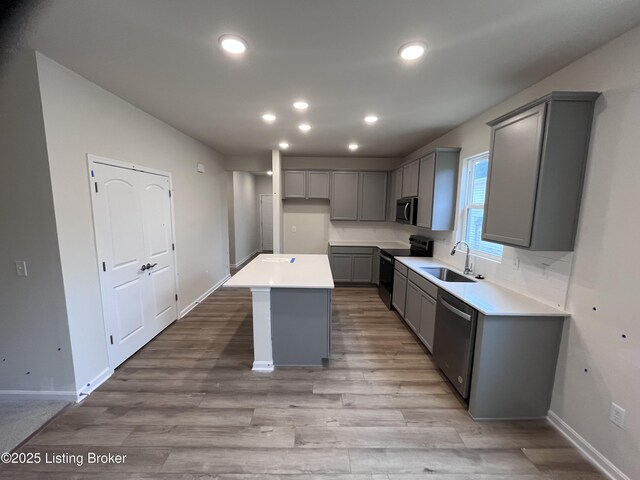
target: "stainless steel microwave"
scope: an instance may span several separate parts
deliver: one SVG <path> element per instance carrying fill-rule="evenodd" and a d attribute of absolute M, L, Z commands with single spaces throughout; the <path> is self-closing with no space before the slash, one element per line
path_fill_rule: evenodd
<path fill-rule="evenodd" d="M 395 220 L 397 223 L 401 223 L 415 225 L 417 224 L 417 214 L 418 198 L 403 198 L 396 201 L 396 209 Z"/>

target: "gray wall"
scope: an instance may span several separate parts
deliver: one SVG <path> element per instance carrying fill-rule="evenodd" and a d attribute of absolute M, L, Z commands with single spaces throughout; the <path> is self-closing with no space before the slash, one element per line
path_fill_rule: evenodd
<path fill-rule="evenodd" d="M 87 383 L 94 384 L 109 373 L 96 254 L 87 163 L 87 153 L 170 172 L 173 180 L 179 304 L 182 312 L 226 277 L 228 271 L 227 192 L 223 157 L 211 148 L 189 137 L 38 53 L 37 60 L 57 226 L 77 389 L 82 390 Z M 205 164 L 206 173 L 197 173 L 197 163 Z"/>
<path fill-rule="evenodd" d="M 244 262 L 259 249 L 260 241 L 259 223 L 258 196 L 256 188 L 256 176 L 251 173 L 243 172 L 233 172 L 233 192 L 234 256 L 231 260 L 232 265 L 238 265 Z"/>
<path fill-rule="evenodd" d="M 45 140 L 35 56 L 33 52 L 22 52 L 15 57 L 4 62 L 0 78 L 0 197 L 0 391 L 52 392 L 75 397 L 74 374 L 57 237 L 47 151 Z M 16 277 L 15 260 L 26 260 L 28 277 Z"/>

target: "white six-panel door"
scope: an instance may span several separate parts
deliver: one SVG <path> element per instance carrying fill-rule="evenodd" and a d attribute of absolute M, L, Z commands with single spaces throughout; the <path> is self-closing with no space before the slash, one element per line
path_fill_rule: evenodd
<path fill-rule="evenodd" d="M 90 165 L 92 178 L 94 219 L 98 257 L 100 268 L 103 307 L 111 367 L 115 368 L 159 333 L 177 318 L 176 289 L 170 190 L 170 182 L 167 176 L 92 161 Z"/>

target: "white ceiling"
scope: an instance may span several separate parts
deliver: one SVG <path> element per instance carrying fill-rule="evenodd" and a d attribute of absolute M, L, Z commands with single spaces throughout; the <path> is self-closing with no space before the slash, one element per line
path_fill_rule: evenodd
<path fill-rule="evenodd" d="M 289 155 L 348 155 L 347 144 L 353 140 L 361 144 L 357 156 L 403 156 L 475 115 L 573 61 L 640 22 L 640 0 L 179 0 L 58 0 L 45 2 L 24 37 L 24 43 L 180 130 L 226 154 L 245 155 L 267 152 L 285 138 L 290 144 Z M 225 33 L 239 34 L 249 42 L 249 49 L 242 59 L 231 59 L 218 49 L 216 38 Z M 418 64 L 402 64 L 396 50 L 410 40 L 425 40 L 431 50 Z M 312 105 L 306 114 L 294 112 L 290 104 L 297 98 L 306 98 Z M 368 112 L 376 112 L 381 120 L 373 127 L 365 125 L 361 118 Z M 268 126 L 259 118 L 267 109 L 279 115 L 276 123 Z M 296 126 L 304 118 L 314 127 L 307 135 L 299 132 Z"/>

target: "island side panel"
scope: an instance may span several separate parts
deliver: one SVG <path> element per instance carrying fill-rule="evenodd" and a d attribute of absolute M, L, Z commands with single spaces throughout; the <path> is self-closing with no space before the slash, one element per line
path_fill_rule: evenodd
<path fill-rule="evenodd" d="M 469 412 L 474 419 L 533 419 L 546 417 L 550 404 L 564 319 L 557 317 L 525 317 L 487 316 L 479 314 L 472 373 L 472 381 L 469 404 Z"/>
<path fill-rule="evenodd" d="M 331 312 L 331 289 L 291 289 L 279 288 L 271 290 L 271 313 L 274 365 L 279 366 L 287 365 L 294 366 L 317 366 L 322 365 L 322 358 L 329 358 L 330 344 Z"/>

